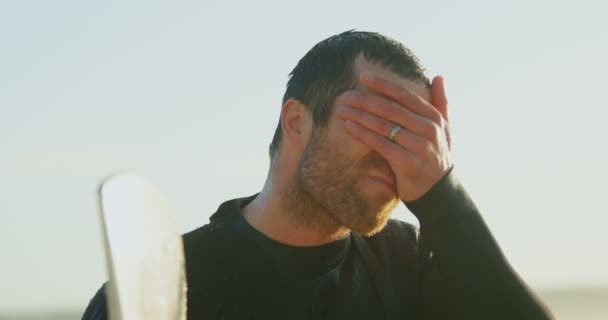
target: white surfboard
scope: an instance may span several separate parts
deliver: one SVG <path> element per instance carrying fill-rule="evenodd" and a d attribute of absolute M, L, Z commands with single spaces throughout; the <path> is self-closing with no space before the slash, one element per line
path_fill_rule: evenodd
<path fill-rule="evenodd" d="M 133 174 L 118 174 L 103 181 L 99 190 L 99 199 L 109 277 L 106 293 L 110 320 L 186 320 L 186 285 L 183 246 L 182 239 L 175 221 L 174 214 L 165 196 L 150 182 Z"/>

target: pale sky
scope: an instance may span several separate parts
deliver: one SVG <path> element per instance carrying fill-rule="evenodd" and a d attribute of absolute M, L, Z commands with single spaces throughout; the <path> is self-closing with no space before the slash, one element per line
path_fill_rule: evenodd
<path fill-rule="evenodd" d="M 430 75 L 445 75 L 451 124 L 455 135 L 455 170 L 484 217 L 513 267 L 535 289 L 578 286 L 608 286 L 608 205 L 605 194 L 608 177 L 608 142 L 606 87 L 608 76 L 607 5 L 599 1 L 477 1 L 362 2 L 350 1 L 250 1 L 241 3 L 214 1 L 163 2 L 7 1 L 0 3 L 0 189 L 0 254 L 0 311 L 64 308 L 83 309 L 106 277 L 96 196 L 97 183 L 115 170 L 133 170 L 156 182 L 168 195 L 176 209 L 181 230 L 185 232 L 204 224 L 222 201 L 256 193 L 264 182 L 268 165 L 267 148 L 273 134 L 288 73 L 313 45 L 329 36 L 350 29 L 378 31 L 402 42 L 418 55 Z M 397 218 L 417 222 L 402 206 L 395 211 Z"/>

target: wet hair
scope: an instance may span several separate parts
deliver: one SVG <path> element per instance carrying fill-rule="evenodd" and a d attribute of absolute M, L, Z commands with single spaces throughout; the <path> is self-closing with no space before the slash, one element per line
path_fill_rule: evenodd
<path fill-rule="evenodd" d="M 283 100 L 283 104 L 290 98 L 296 99 L 305 105 L 308 110 L 312 112 L 314 128 L 325 128 L 329 120 L 335 99 L 344 92 L 355 87 L 358 79 L 354 79 L 353 69 L 356 58 L 361 55 L 369 62 L 377 64 L 391 71 L 404 78 L 429 85 L 429 80 L 423 67 L 416 56 L 407 48 L 399 42 L 378 33 L 351 30 L 332 36 L 316 44 L 298 63 L 289 76 Z M 282 136 L 281 124 L 280 119 L 269 149 L 270 158 L 273 158 L 280 144 Z"/>

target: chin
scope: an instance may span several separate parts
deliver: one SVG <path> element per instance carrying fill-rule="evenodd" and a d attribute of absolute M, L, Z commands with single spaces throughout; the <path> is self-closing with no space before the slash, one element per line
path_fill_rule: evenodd
<path fill-rule="evenodd" d="M 352 230 L 366 237 L 370 237 L 375 235 L 384 229 L 388 221 L 388 218 L 383 221 L 374 225 L 370 226 L 366 226 L 362 228 L 353 228 L 350 230 Z"/>
<path fill-rule="evenodd" d="M 393 211 L 398 203 L 398 199 L 394 196 L 387 201 L 384 201 L 380 206 L 376 206 L 376 210 L 372 210 L 371 212 L 367 213 L 352 225 L 348 227 L 352 230 L 357 232 L 367 237 L 373 236 L 383 230 L 387 223 Z"/>

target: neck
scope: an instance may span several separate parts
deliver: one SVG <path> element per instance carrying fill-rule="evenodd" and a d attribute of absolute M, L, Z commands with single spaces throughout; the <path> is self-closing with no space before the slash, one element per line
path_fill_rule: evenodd
<path fill-rule="evenodd" d="M 315 246 L 332 242 L 347 236 L 350 230 L 337 222 L 304 191 L 298 185 L 291 174 L 292 179 L 280 179 L 271 173 L 268 178 L 262 190 L 257 197 L 242 210 L 245 220 L 253 227 L 275 241 L 294 246 Z"/>

